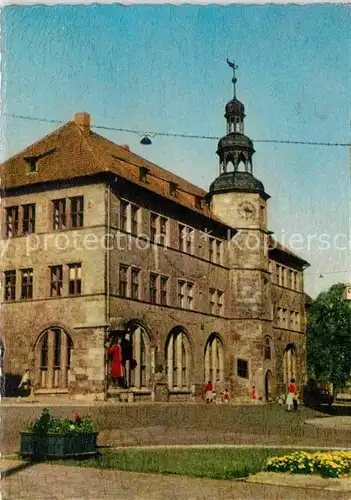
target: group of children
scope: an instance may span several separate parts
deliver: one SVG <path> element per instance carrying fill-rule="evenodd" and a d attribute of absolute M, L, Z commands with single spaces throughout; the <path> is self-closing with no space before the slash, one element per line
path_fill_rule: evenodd
<path fill-rule="evenodd" d="M 205 386 L 205 395 L 206 403 L 214 402 L 218 404 L 223 403 L 228 404 L 230 397 L 229 393 L 227 389 L 222 390 L 222 384 L 218 378 L 214 386 L 210 380 Z M 257 403 L 258 399 L 257 389 L 253 385 L 251 392 L 251 399 L 253 403 Z"/>
<path fill-rule="evenodd" d="M 219 378 L 214 386 L 209 380 L 205 386 L 205 395 L 206 403 L 210 403 L 214 402 L 218 404 L 221 403 L 228 403 L 230 398 L 229 393 L 227 389 L 222 390 L 222 385 Z M 297 389 L 295 383 L 295 379 L 291 379 L 288 388 L 288 393 L 285 402 L 286 402 L 288 411 L 291 411 L 291 406 L 296 412 L 298 405 L 298 396 Z M 258 398 L 258 393 L 256 387 L 252 386 L 251 392 L 250 394 L 252 403 L 256 403 L 263 398 Z M 284 404 L 284 399 L 281 395 L 278 399 L 278 404 Z"/>
<path fill-rule="evenodd" d="M 222 385 L 219 379 L 216 382 L 215 386 L 210 382 L 212 381 L 208 381 L 205 387 L 205 395 L 206 403 L 210 404 L 208 403 L 214 402 L 218 404 L 222 403 L 227 404 L 229 403 L 229 399 L 230 397 L 229 393 L 227 389 L 222 390 Z"/>

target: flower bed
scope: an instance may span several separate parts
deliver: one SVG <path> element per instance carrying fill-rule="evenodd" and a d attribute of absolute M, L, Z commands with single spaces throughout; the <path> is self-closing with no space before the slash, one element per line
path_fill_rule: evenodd
<path fill-rule="evenodd" d="M 296 452 L 286 456 L 269 458 L 266 463 L 265 468 L 266 471 L 277 472 L 285 472 L 297 474 L 317 474 L 327 478 L 337 478 L 341 476 L 351 474 L 351 452 L 345 451 L 323 452 L 309 453 L 301 451 L 302 452 Z"/>
<path fill-rule="evenodd" d="M 21 432 L 21 442 L 20 455 L 24 457 L 41 458 L 56 458 L 77 457 L 93 455 L 97 453 L 97 432 L 95 432 L 90 417 L 86 416 L 81 418 L 78 412 L 74 414 L 73 420 L 56 418 L 52 417 L 49 410 L 46 407 L 39 418 L 29 424 L 27 431 Z"/>

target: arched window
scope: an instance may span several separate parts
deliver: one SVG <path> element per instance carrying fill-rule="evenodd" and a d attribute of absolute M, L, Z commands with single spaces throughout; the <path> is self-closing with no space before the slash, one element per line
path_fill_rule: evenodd
<path fill-rule="evenodd" d="M 132 329 L 130 336 L 130 339 L 132 343 L 133 354 L 133 358 L 136 362 L 135 368 L 131 370 L 130 377 L 130 386 L 137 389 L 148 388 L 150 383 L 150 344 L 149 337 L 145 329 L 139 325 L 135 325 Z"/>
<path fill-rule="evenodd" d="M 286 385 L 288 385 L 290 381 L 291 377 L 296 379 L 296 354 L 295 347 L 291 344 L 289 344 L 286 348 L 284 355 L 283 361 L 284 369 L 284 381 Z"/>
<path fill-rule="evenodd" d="M 211 334 L 206 344 L 205 349 L 205 364 L 204 379 L 206 382 L 209 380 L 214 383 L 219 379 L 222 383 L 224 380 L 224 359 L 223 346 L 221 341 L 216 334 Z"/>
<path fill-rule="evenodd" d="M 167 369 L 168 390 L 189 390 L 190 379 L 189 375 L 190 371 L 190 348 L 188 339 L 186 334 L 181 327 L 176 327 L 171 330 L 166 347 Z"/>
<path fill-rule="evenodd" d="M 36 350 L 36 364 L 37 380 L 39 388 L 46 389 L 64 389 L 68 387 L 68 374 L 70 369 L 71 357 L 71 351 L 73 347 L 72 339 L 65 331 L 60 328 L 53 328 L 44 332 L 37 343 Z"/>
<path fill-rule="evenodd" d="M 269 336 L 267 336 L 265 337 L 264 354 L 264 359 L 267 360 L 271 360 L 271 340 Z"/>

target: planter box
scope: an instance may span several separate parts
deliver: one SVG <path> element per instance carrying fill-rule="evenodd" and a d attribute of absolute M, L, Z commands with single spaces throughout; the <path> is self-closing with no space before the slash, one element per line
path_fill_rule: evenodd
<path fill-rule="evenodd" d="M 21 440 L 20 455 L 24 457 L 47 458 L 57 458 L 80 457 L 93 455 L 97 453 L 97 432 L 83 433 L 57 434 L 37 434 L 29 432 L 21 432 Z"/>

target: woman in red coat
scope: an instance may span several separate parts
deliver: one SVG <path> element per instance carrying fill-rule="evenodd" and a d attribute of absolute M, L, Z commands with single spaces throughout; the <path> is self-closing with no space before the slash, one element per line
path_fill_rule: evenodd
<path fill-rule="evenodd" d="M 107 354 L 112 356 L 111 374 L 112 378 L 117 379 L 123 377 L 122 362 L 121 344 L 114 344 L 114 345 L 110 345 L 107 349 Z"/>

